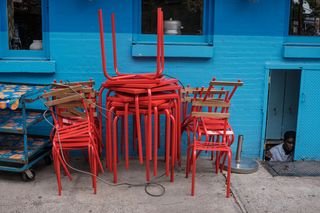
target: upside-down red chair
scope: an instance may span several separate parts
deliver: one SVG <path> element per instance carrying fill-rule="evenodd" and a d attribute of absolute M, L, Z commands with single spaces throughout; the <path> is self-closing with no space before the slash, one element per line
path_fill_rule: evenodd
<path fill-rule="evenodd" d="M 180 150 L 180 133 L 180 125 L 174 125 L 175 122 L 179 122 L 180 118 L 180 101 L 179 90 L 180 88 L 176 79 L 168 79 L 163 76 L 164 64 L 163 18 L 163 11 L 158 7 L 157 14 L 157 45 L 156 70 L 151 73 L 124 74 L 119 71 L 117 63 L 116 38 L 115 29 L 115 17 L 112 13 L 112 33 L 113 49 L 114 71 L 116 75 L 114 77 L 108 74 L 106 67 L 102 11 L 99 9 L 99 18 L 102 62 L 103 72 L 107 79 L 103 82 L 99 94 L 101 104 L 102 102 L 102 94 L 105 89 L 109 89 L 106 95 L 106 140 L 106 164 L 110 171 L 114 171 L 114 182 L 117 181 L 116 167 L 118 159 L 117 138 L 115 131 L 111 131 L 121 117 L 123 122 L 122 127 L 123 140 L 121 140 L 121 151 L 124 152 L 125 160 L 125 167 L 129 168 L 128 123 L 130 114 L 134 120 L 134 135 L 133 140 L 135 149 L 135 140 L 137 136 L 137 148 L 140 164 L 145 159 L 146 167 L 146 180 L 150 181 L 150 165 L 149 161 L 152 160 L 152 144 L 154 153 L 154 175 L 157 175 L 157 148 L 160 144 L 158 139 L 160 128 L 159 117 L 162 112 L 169 113 L 170 122 L 172 126 L 175 126 L 176 131 L 172 131 L 171 135 L 165 135 L 173 139 L 169 142 L 178 145 L 174 151 L 170 148 L 171 158 L 174 162 L 176 156 L 180 157 L 180 152 L 175 150 Z M 144 159 L 143 150 L 141 120 L 140 120 L 142 114 L 145 118 L 145 157 Z M 159 130 L 154 132 L 154 141 L 152 142 L 152 115 L 154 115 L 154 127 Z M 100 113 L 100 120 L 102 120 L 102 107 Z M 166 157 L 166 164 L 170 161 Z M 168 171 L 166 168 L 166 173 L 168 176 Z"/>

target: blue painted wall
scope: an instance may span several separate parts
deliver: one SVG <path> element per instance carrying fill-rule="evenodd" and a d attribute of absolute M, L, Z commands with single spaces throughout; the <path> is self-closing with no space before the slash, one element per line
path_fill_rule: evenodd
<path fill-rule="evenodd" d="M 213 57 L 208 59 L 194 58 L 166 58 L 166 68 L 165 73 L 180 79 L 186 85 L 199 86 L 208 85 L 210 79 L 214 76 L 222 80 L 236 80 L 241 79 L 246 84 L 237 91 L 232 102 L 232 117 L 231 122 L 237 135 L 242 133 L 245 137 L 243 151 L 244 156 L 259 157 L 264 129 L 264 113 L 266 102 L 266 64 L 278 64 L 284 67 L 294 64 L 298 66 L 306 63 L 317 66 L 320 61 L 316 59 L 284 59 L 282 54 L 284 42 L 286 38 L 288 29 L 288 12 L 289 0 L 215 0 L 213 19 L 214 31 L 214 47 L 212 53 Z M 55 73 L 4 73 L 0 73 L 0 81 L 8 81 L 50 83 L 53 79 L 75 81 L 93 78 L 99 84 L 105 80 L 101 68 L 97 10 L 101 7 L 104 11 L 107 52 L 107 66 L 111 73 L 113 65 L 112 60 L 110 26 L 110 15 L 112 11 L 116 12 L 118 48 L 118 58 L 120 69 L 129 72 L 141 72 L 141 70 L 154 70 L 155 58 L 135 58 L 131 56 L 133 21 L 133 0 L 56 0 L 49 2 L 49 31 L 50 59 L 56 62 Z M 0 26 L 1 33 L 6 33 L 3 26 Z"/>

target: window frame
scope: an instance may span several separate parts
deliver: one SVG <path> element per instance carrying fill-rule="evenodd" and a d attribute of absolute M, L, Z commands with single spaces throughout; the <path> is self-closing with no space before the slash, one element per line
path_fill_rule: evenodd
<path fill-rule="evenodd" d="M 7 4 L 7 0 L 5 0 L 0 2 L 0 56 L 0 60 L 17 60 L 21 59 L 26 60 L 41 60 L 49 58 L 49 46 L 48 23 L 48 17 L 49 13 L 48 8 L 48 0 L 41 0 L 42 27 L 42 44 L 43 50 L 9 50 L 8 33 L 8 25 Z"/>
<path fill-rule="evenodd" d="M 286 31 L 285 29 L 286 37 L 286 43 L 293 44 L 300 44 L 307 45 L 309 44 L 320 45 L 320 36 L 315 36 L 297 35 L 290 35 L 290 26 L 291 8 L 292 0 L 289 0 L 288 3 L 287 10 L 286 15 L 287 13 L 287 23 L 288 23 Z"/>
<path fill-rule="evenodd" d="M 203 35 L 164 35 L 165 45 L 186 45 L 207 46 L 213 46 L 213 22 L 214 4 L 215 0 L 203 0 Z M 156 35 L 146 34 L 141 34 L 141 24 L 142 4 L 142 0 L 133 0 L 133 33 L 132 44 L 156 44 Z"/>
<path fill-rule="evenodd" d="M 320 51 L 320 36 L 315 36 L 295 35 L 291 35 L 289 34 L 290 30 L 290 24 L 291 8 L 292 0 L 287 0 L 288 3 L 286 8 L 286 12 L 285 12 L 287 20 L 287 24 L 285 25 L 286 29 L 284 29 L 284 38 L 282 56 L 287 59 L 319 59 L 320 57 L 319 53 Z"/>

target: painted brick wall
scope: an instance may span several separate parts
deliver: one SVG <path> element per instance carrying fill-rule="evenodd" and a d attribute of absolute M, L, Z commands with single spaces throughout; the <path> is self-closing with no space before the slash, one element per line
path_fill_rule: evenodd
<path fill-rule="evenodd" d="M 237 135 L 242 133 L 245 138 L 243 151 L 245 155 L 254 156 L 258 156 L 259 152 L 261 139 L 262 117 L 263 100 L 265 72 L 265 62 L 279 59 L 282 46 L 282 37 L 237 36 L 215 36 L 214 56 L 211 60 L 195 59 L 168 59 L 165 64 L 166 68 L 165 73 L 181 80 L 184 85 L 190 84 L 192 86 L 206 86 L 212 77 L 223 80 L 236 80 L 241 79 L 246 84 L 237 91 L 232 101 L 232 117 L 231 122 Z M 26 74 L 13 76 L 9 74 L 5 75 L 0 75 L 0 80 L 30 82 L 49 82 L 54 79 L 61 80 L 77 81 L 92 78 L 97 81 L 97 86 L 105 79 L 102 73 L 100 59 L 99 39 L 98 34 L 90 33 L 83 34 L 73 33 L 51 33 L 51 58 L 56 61 L 56 72 L 54 75 L 40 74 L 36 75 L 30 74 Z M 154 59 L 135 59 L 130 56 L 131 40 L 131 34 L 119 34 L 119 61 L 120 69 L 129 72 L 138 72 L 142 70 L 153 70 L 155 67 Z M 112 55 L 108 47 L 108 69 L 112 71 Z M 106 42 L 109 48 L 111 43 L 108 38 Z"/>
<path fill-rule="evenodd" d="M 266 63 L 275 62 L 290 63 L 295 60 L 283 60 L 282 55 L 283 36 L 287 32 L 286 10 L 289 0 L 258 0 L 254 2 L 245 0 L 216 0 L 214 20 L 214 44 L 213 57 L 209 59 L 166 58 L 165 73 L 181 80 L 184 85 L 199 86 L 206 86 L 213 76 L 220 80 L 242 80 L 246 84 L 237 91 L 232 101 L 231 122 L 236 133 L 236 139 L 239 133 L 244 135 L 243 155 L 254 157 L 259 157 L 262 131 L 264 95 L 266 74 L 265 67 Z M 0 81 L 34 82 L 43 83 L 50 83 L 53 79 L 74 81 L 85 80 L 92 78 L 97 82 L 97 88 L 105 79 L 102 73 L 99 42 L 97 10 L 100 6 L 104 9 L 106 32 L 110 32 L 109 15 L 114 10 L 117 15 L 118 62 L 121 70 L 128 72 L 139 72 L 155 69 L 155 58 L 135 58 L 131 57 L 132 37 L 132 7 L 133 1 L 73 0 L 64 1 L 58 0 L 49 2 L 50 59 L 56 61 L 56 72 L 52 74 L 22 74 L 0 73 Z M 113 66 L 112 62 L 111 37 L 110 33 L 106 33 L 107 57 L 107 67 L 111 71 Z"/>

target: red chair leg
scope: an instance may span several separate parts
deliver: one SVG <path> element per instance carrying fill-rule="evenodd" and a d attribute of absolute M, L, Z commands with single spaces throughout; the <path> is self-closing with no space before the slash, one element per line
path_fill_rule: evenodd
<path fill-rule="evenodd" d="M 138 139 L 138 146 L 139 156 L 139 160 L 140 164 L 143 164 L 143 159 L 142 144 L 141 129 L 140 118 L 139 101 L 139 97 L 137 94 L 135 97 L 135 102 L 136 116 L 135 114 L 136 118 L 136 127 Z"/>
<path fill-rule="evenodd" d="M 211 156 L 210 160 L 213 161 L 214 159 L 214 153 L 215 152 L 211 151 Z M 213 141 L 214 140 L 214 136 L 210 136 L 209 139 L 209 141 Z"/>
<path fill-rule="evenodd" d="M 146 155 L 145 159 L 146 163 L 145 162 L 146 172 L 146 180 L 147 182 L 150 181 L 150 159 L 149 144 L 150 146 L 149 141 L 149 136 L 150 134 L 147 127 L 148 127 L 149 120 L 147 115 L 144 116 L 145 128 L 145 151 Z"/>
<path fill-rule="evenodd" d="M 134 115 L 132 116 L 133 120 L 132 118 L 133 128 L 133 149 L 136 153 L 137 151 L 137 145 L 136 141 L 137 137 L 136 124 L 136 116 Z"/>
<path fill-rule="evenodd" d="M 188 175 L 190 171 L 190 165 L 191 167 L 190 162 L 191 164 L 190 159 L 190 152 L 192 149 L 193 148 L 189 145 L 187 148 L 187 153 L 186 168 L 186 176 L 184 177 L 188 178 Z"/>
<path fill-rule="evenodd" d="M 102 95 L 105 88 L 103 87 L 99 90 L 98 101 L 98 105 L 97 103 L 98 107 L 99 117 L 98 116 L 100 126 L 99 127 L 99 131 L 100 135 L 99 136 L 102 142 L 102 128 L 103 124 L 102 117 L 103 116 L 102 111 Z"/>
<path fill-rule="evenodd" d="M 166 170 L 166 176 L 169 176 L 169 170 L 170 162 L 169 164 L 170 150 L 170 115 L 168 110 L 165 110 L 166 114 L 166 151 L 165 155 L 166 154 L 165 158 Z"/>
<path fill-rule="evenodd" d="M 194 196 L 195 194 L 195 184 L 196 168 L 196 148 L 194 145 L 193 149 L 192 158 L 193 163 L 192 161 L 192 182 L 191 195 Z"/>
<path fill-rule="evenodd" d="M 228 172 L 227 177 L 227 190 L 226 197 L 229 198 L 230 196 L 230 187 L 231 171 L 231 166 L 232 154 L 230 149 L 228 152 L 228 170 L 227 174 Z"/>
<path fill-rule="evenodd" d="M 180 135 L 181 129 L 180 121 L 181 119 L 181 110 L 180 108 L 181 104 L 180 97 L 178 97 L 177 104 L 175 105 L 176 111 L 176 123 L 177 121 L 176 130 L 177 131 L 176 138 L 177 136 L 176 143 L 177 149 L 176 149 L 178 164 L 181 168 L 181 133 Z M 179 122 L 179 126 L 178 124 Z"/>
<path fill-rule="evenodd" d="M 171 137 L 172 135 L 171 146 L 171 174 L 170 181 L 173 182 L 174 182 L 174 169 L 175 165 L 176 151 L 176 139 L 177 141 L 176 123 L 175 119 L 173 115 L 170 115 L 171 120 L 172 124 L 172 132 Z"/>
<path fill-rule="evenodd" d="M 215 171 L 217 175 L 220 167 L 219 163 L 220 165 L 220 155 L 219 151 L 216 151 L 215 167 Z"/>
<path fill-rule="evenodd" d="M 71 175 L 64 161 L 60 155 L 60 154 L 55 154 L 58 156 L 56 157 L 58 160 L 62 165 L 66 176 L 68 176 L 68 177 L 71 182 L 72 178 Z M 56 151 L 59 152 L 60 153 L 60 151 Z"/>
<path fill-rule="evenodd" d="M 120 132 L 121 137 L 120 142 L 121 146 L 120 144 L 120 152 L 122 156 L 125 156 L 125 146 L 124 131 L 125 126 L 124 123 L 124 118 L 125 120 L 124 116 L 121 116 L 121 120 L 120 118 L 121 124 L 121 132 L 120 130 L 121 134 Z"/>
<path fill-rule="evenodd" d="M 154 162 L 154 172 L 153 170 L 154 176 L 157 176 L 157 159 L 158 149 L 158 145 L 159 141 L 158 140 L 158 128 L 159 130 L 158 126 L 159 122 L 158 117 L 158 108 L 156 107 L 154 107 L 154 160 L 153 158 Z"/>
<path fill-rule="evenodd" d="M 114 179 L 114 183 L 117 183 L 117 154 L 118 156 L 117 149 L 117 125 L 118 117 L 117 115 L 114 119 L 113 124 L 113 134 L 114 132 L 113 137 L 113 171 Z"/>
<path fill-rule="evenodd" d="M 94 194 L 98 193 L 97 192 L 97 183 L 96 178 L 97 180 L 97 163 L 93 147 L 91 147 L 92 157 L 92 167 L 93 165 L 92 169 L 93 177 L 92 175 L 93 182 L 93 184 Z"/>
<path fill-rule="evenodd" d="M 160 123 L 158 126 L 158 140 L 157 138 L 158 144 L 158 148 L 159 150 L 161 145 L 160 134 L 161 136 L 160 131 L 160 125 L 161 127 Z M 158 122 L 159 124 L 160 122 L 160 114 L 158 114 Z"/>
<path fill-rule="evenodd" d="M 89 166 L 92 178 L 92 185 L 93 189 L 95 187 L 94 180 L 93 175 L 94 177 L 94 172 L 93 168 L 94 166 L 93 161 L 93 157 L 92 148 L 91 150 L 92 145 L 89 145 L 88 148 L 88 158 Z"/>
<path fill-rule="evenodd" d="M 221 164 L 222 168 L 220 168 L 221 173 L 224 168 L 225 162 L 227 157 L 225 152 L 224 154 L 223 152 L 223 159 Z M 227 137 L 227 139 L 229 146 L 230 147 L 232 143 L 232 140 L 231 142 L 229 137 Z"/>
<path fill-rule="evenodd" d="M 129 105 L 127 102 L 125 105 L 124 123 L 124 132 L 125 148 L 125 168 L 128 169 L 129 167 L 129 152 L 128 135 L 128 109 Z"/>
<path fill-rule="evenodd" d="M 148 127 L 147 125 L 148 129 L 148 140 L 147 138 L 149 155 L 149 160 L 152 160 L 152 102 L 151 98 L 152 94 L 150 89 L 148 89 L 148 100 L 149 98 L 148 107 Z"/>
<path fill-rule="evenodd" d="M 104 172 L 104 170 L 102 164 L 100 160 L 98 149 L 94 146 L 93 147 L 93 151 L 95 155 L 94 155 L 96 159 L 97 175 L 100 170 L 103 174 Z"/>
<path fill-rule="evenodd" d="M 108 135 L 105 137 L 108 137 L 106 148 L 107 157 L 109 166 L 108 166 L 110 171 L 112 171 L 113 170 L 112 165 L 112 130 L 111 132 L 112 126 L 112 112 L 114 108 L 112 107 L 111 107 L 108 112 L 108 119 L 107 117 L 108 127 L 107 125 L 106 130 Z"/>
<path fill-rule="evenodd" d="M 187 130 L 187 146 L 189 146 L 191 142 L 190 133 L 189 127 Z"/>
<path fill-rule="evenodd" d="M 53 154 L 54 166 L 57 180 L 58 188 L 58 195 L 61 196 L 62 187 L 61 184 L 61 179 L 60 168 L 60 164 L 59 160 L 57 156 L 58 152 L 57 154 L 55 150 L 53 150 L 52 153 Z"/>

